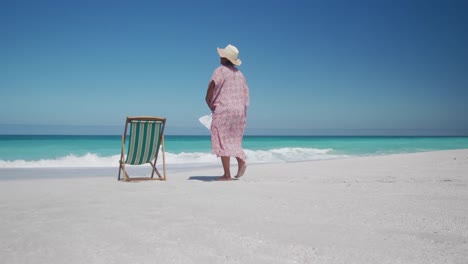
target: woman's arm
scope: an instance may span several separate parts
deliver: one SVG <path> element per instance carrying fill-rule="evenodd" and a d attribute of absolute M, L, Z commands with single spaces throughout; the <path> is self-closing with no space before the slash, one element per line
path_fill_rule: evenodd
<path fill-rule="evenodd" d="M 214 111 L 214 106 L 212 105 L 213 93 L 215 86 L 215 82 L 212 80 L 209 85 L 207 91 L 206 95 L 205 100 L 209 108 L 213 111 Z"/>

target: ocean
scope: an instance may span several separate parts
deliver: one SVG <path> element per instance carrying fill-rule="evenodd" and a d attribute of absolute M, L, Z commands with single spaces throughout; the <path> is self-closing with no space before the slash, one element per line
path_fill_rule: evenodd
<path fill-rule="evenodd" d="M 357 156 L 368 156 L 441 150 L 468 149 L 468 137 L 378 137 L 294 136 L 245 136 L 243 144 L 249 164 L 307 161 L 345 158 Z M 82 136 L 0 135 L 0 168 L 101 168 L 118 167 L 121 150 L 121 136 Z M 168 169 L 174 168 L 178 169 L 205 166 L 219 165 L 220 161 L 215 155 L 211 154 L 210 136 L 165 136 L 166 162 Z"/>

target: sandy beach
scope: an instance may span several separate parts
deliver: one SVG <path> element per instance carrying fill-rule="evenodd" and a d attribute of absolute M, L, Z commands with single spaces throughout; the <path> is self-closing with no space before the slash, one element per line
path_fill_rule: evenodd
<path fill-rule="evenodd" d="M 468 263 L 468 150 L 457 150 L 293 163 L 250 165 L 245 176 L 239 180 L 228 182 L 215 182 L 210 180 L 221 173 L 221 168 L 180 171 L 168 175 L 167 182 L 150 181 L 131 183 L 118 182 L 116 178 L 117 168 L 107 171 L 108 175 L 61 177 L 55 169 L 27 170 L 19 173 L 50 174 L 54 177 L 8 177 L 14 170 L 0 170 L 0 263 L 295 263 Z M 85 172 L 92 174 L 92 169 Z"/>

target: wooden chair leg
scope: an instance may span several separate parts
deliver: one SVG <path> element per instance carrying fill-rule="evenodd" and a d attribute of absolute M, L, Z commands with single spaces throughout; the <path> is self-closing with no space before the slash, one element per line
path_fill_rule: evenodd
<path fill-rule="evenodd" d="M 123 162 L 122 167 L 123 175 L 123 179 L 124 181 L 128 181 L 130 178 L 128 175 L 128 173 L 126 171 L 125 165 Z"/>
<path fill-rule="evenodd" d="M 123 167 L 122 169 L 123 166 L 122 161 L 119 161 L 119 166 L 118 181 L 122 180 L 121 179 L 121 174 Z"/>
<path fill-rule="evenodd" d="M 151 178 L 153 178 L 154 177 L 155 167 L 151 161 L 150 164 L 152 167 L 152 171 Z"/>
<path fill-rule="evenodd" d="M 156 166 L 156 162 L 152 163 L 152 162 L 149 163 L 151 164 L 153 171 L 152 169 L 152 173 L 151 178 L 153 178 L 154 174 L 155 171 L 156 173 L 160 179 L 162 179 L 161 175 L 157 169 Z"/>
<path fill-rule="evenodd" d="M 163 179 L 165 182 L 166 178 L 166 171 L 165 154 L 165 149 L 164 134 L 162 136 L 162 150 L 163 166 L 163 177 L 164 175 Z"/>

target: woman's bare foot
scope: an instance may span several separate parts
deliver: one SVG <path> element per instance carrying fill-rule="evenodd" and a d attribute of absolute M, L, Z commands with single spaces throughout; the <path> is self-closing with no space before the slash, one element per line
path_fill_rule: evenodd
<path fill-rule="evenodd" d="M 230 181 L 231 179 L 231 177 L 222 176 L 217 178 L 216 177 L 215 181 Z"/>
<path fill-rule="evenodd" d="M 239 169 L 237 175 L 236 174 L 235 178 L 239 178 L 243 176 L 246 170 L 247 166 L 247 165 L 244 161 L 244 164 L 240 166 L 239 165 Z"/>

